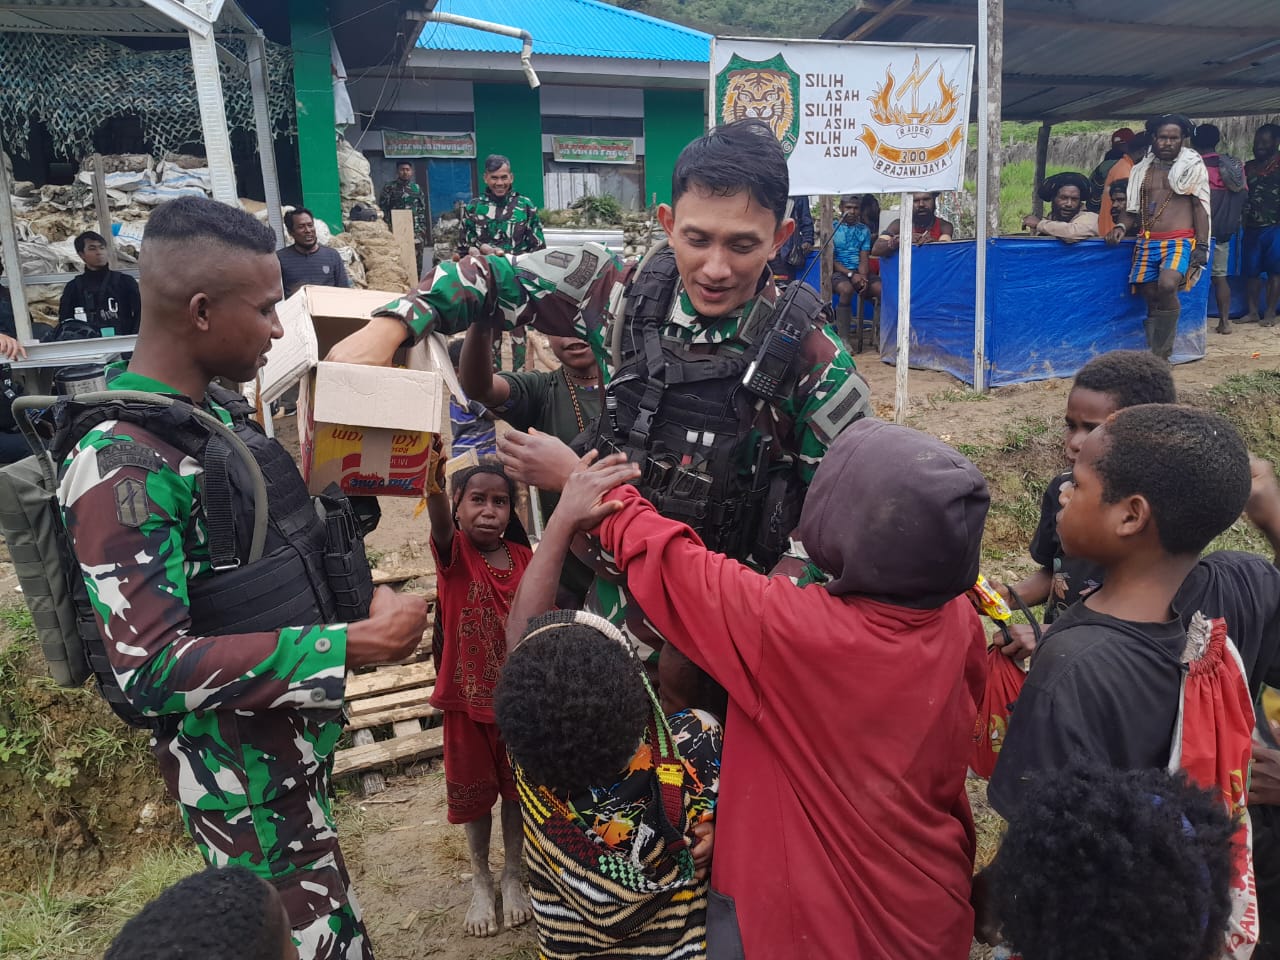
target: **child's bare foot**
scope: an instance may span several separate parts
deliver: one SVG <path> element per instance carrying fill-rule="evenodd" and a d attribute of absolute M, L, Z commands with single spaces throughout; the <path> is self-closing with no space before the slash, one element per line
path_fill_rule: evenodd
<path fill-rule="evenodd" d="M 503 921 L 505 926 L 510 927 L 519 926 L 532 918 L 532 905 L 528 893 L 517 875 L 509 874 L 505 870 L 501 879 L 501 889 L 503 905 Z"/>
<path fill-rule="evenodd" d="M 464 920 L 464 928 L 468 935 L 479 937 L 495 936 L 499 931 L 496 913 L 495 891 L 491 876 L 482 876 L 478 874 L 473 877 L 473 896 Z"/>

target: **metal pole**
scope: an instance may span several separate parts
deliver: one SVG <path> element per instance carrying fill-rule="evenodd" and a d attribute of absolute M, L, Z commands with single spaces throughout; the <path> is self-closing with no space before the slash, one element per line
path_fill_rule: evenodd
<path fill-rule="evenodd" d="M 914 242 L 913 193 L 901 193 L 899 224 L 899 282 L 896 373 L 894 416 L 895 423 L 904 425 L 909 406 L 908 385 L 910 334 L 911 281 L 911 267 Z"/>
<path fill-rule="evenodd" d="M 8 279 L 11 301 L 15 316 L 15 330 L 20 341 L 26 342 L 34 340 L 19 253 L 17 233 L 12 206 L 12 184 L 2 138 L 0 138 L 0 243 L 5 275 Z"/>
<path fill-rule="evenodd" d="M 193 74 L 195 81 L 207 162 L 211 177 L 213 198 L 233 206 L 239 205 L 218 62 L 216 38 L 211 30 L 202 36 L 193 30 L 188 32 Z M 186 7 L 197 15 L 206 19 L 211 8 L 209 0 L 188 0 Z"/>
<path fill-rule="evenodd" d="M 977 53 L 979 62 L 977 209 L 975 218 L 976 234 L 973 373 L 973 389 L 981 393 L 986 391 L 986 295 L 987 257 L 990 239 L 999 232 L 1000 212 L 1002 56 L 1003 0 L 979 0 Z"/>
<path fill-rule="evenodd" d="M 247 38 L 248 71 L 253 101 L 257 140 L 268 220 L 280 246 L 285 245 L 278 177 L 274 152 L 274 141 L 268 107 L 269 83 L 265 45 L 262 35 L 258 34 Z"/>

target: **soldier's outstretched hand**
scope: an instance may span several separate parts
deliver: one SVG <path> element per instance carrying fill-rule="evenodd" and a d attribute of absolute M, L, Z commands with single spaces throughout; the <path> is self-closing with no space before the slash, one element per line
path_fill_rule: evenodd
<path fill-rule="evenodd" d="M 371 602 L 369 619 L 351 624 L 348 628 L 347 667 L 353 668 L 401 660 L 411 655 L 421 641 L 428 624 L 428 611 L 426 601 L 420 596 L 407 593 L 398 593 L 386 586 L 380 586 L 375 591 Z"/>

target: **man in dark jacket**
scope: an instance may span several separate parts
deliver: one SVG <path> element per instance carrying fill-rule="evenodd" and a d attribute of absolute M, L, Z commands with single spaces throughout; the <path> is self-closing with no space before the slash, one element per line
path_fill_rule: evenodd
<path fill-rule="evenodd" d="M 140 313 L 140 299 L 138 282 L 128 275 L 109 269 L 105 239 L 94 231 L 86 231 L 77 236 L 74 242 L 75 250 L 85 264 L 85 272 L 71 281 L 64 288 L 59 307 L 59 323 L 77 318 L 76 309 L 83 309 L 85 321 L 95 328 L 100 336 L 132 335 L 137 333 Z"/>
<path fill-rule="evenodd" d="M 1219 322 L 1216 329 L 1219 334 L 1230 334 L 1230 291 L 1228 279 L 1229 242 L 1239 229 L 1245 205 L 1248 199 L 1248 186 L 1242 161 L 1232 156 L 1218 153 L 1216 149 L 1220 138 L 1220 131 L 1216 125 L 1206 123 L 1197 125 L 1191 139 L 1192 146 L 1201 156 L 1209 175 L 1211 207 L 1210 230 L 1215 243 L 1211 267 L 1211 278 L 1218 309 Z"/>
<path fill-rule="evenodd" d="M 805 196 L 789 197 L 790 215 L 795 221 L 795 231 L 782 246 L 775 257 L 769 261 L 769 267 L 775 277 L 789 281 L 803 275 L 807 256 L 813 248 L 815 240 L 814 220 L 812 216 L 809 197 Z"/>

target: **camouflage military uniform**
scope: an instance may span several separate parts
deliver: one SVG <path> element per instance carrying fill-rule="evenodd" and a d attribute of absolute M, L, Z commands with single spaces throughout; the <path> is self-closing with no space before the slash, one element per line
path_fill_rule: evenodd
<path fill-rule="evenodd" d="M 429 232 L 428 216 L 426 200 L 421 188 L 416 182 L 406 182 L 396 179 L 384 185 L 379 198 L 379 206 L 382 210 L 388 226 L 391 227 L 391 211 L 397 209 L 406 209 L 413 212 L 413 229 L 415 237 L 419 242 L 425 242 Z"/>
<path fill-rule="evenodd" d="M 530 253 L 545 249 L 545 241 L 536 206 L 530 199 L 513 190 L 499 199 L 487 190 L 483 196 L 474 198 L 465 208 L 462 215 L 459 252 L 464 257 L 472 247 L 478 248 L 484 243 L 506 254 L 519 254 Z M 513 363 L 512 370 L 519 371 L 524 369 L 527 351 L 524 329 L 522 325 L 511 331 Z M 495 339 L 493 350 L 495 369 L 502 370 L 501 337 Z"/>
<path fill-rule="evenodd" d="M 372 952 L 340 853 L 328 799 L 328 785 L 345 684 L 346 626 L 286 627 L 276 632 L 220 636 L 192 636 L 187 583 L 212 572 L 202 501 L 201 466 L 154 434 L 134 424 L 107 420 L 88 432 L 68 457 L 58 493 L 64 519 L 118 683 L 136 708 L 158 723 L 152 743 L 167 790 L 179 804 L 187 828 L 208 864 L 245 866 L 276 886 L 292 922 L 294 939 L 304 960 L 372 958 Z M 123 371 L 111 381 L 111 388 L 173 394 L 172 387 Z M 231 416 L 219 406 L 206 406 L 229 424 Z"/>
<path fill-rule="evenodd" d="M 580 251 L 552 249 L 517 257 L 473 257 L 441 265 L 429 283 L 382 309 L 382 313 L 398 316 L 419 336 L 433 330 L 456 334 L 483 317 L 498 316 L 506 329 L 527 323 L 548 334 L 583 338 L 592 348 L 607 383 L 612 373 L 607 329 L 622 310 L 626 287 L 625 266 L 602 246 L 588 244 Z M 803 341 L 800 354 L 808 370 L 789 397 L 775 407 L 764 403 L 757 416 L 757 429 L 784 440 L 774 456 L 795 463 L 801 480 L 809 484 L 829 444 L 859 413 L 853 401 L 858 391 L 868 392 L 849 355 L 827 331 L 814 328 Z M 661 334 L 691 344 L 724 345 L 728 350 L 743 348 L 738 332 L 754 302 L 723 318 L 705 318 L 696 313 L 687 294 L 680 289 Z M 598 576 L 588 597 L 588 609 L 606 616 L 642 643 L 655 637 L 638 610 L 630 610 L 623 580 L 607 555 L 593 555 Z M 770 282 L 759 295 L 773 299 L 778 294 Z"/>

